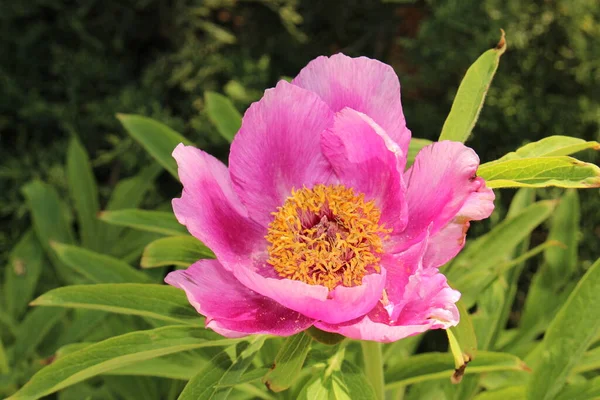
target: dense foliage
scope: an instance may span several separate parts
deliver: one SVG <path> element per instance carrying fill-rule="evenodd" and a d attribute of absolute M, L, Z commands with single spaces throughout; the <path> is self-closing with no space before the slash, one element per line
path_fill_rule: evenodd
<path fill-rule="evenodd" d="M 137 363 L 101 375 L 102 361 L 80 375 L 93 379 L 67 387 L 64 381 L 43 380 L 32 393 L 41 393 L 57 382 L 66 387 L 55 396 L 60 399 L 176 399 L 187 380 L 242 398 L 252 398 L 271 364 L 289 349 L 311 341 L 304 335 L 289 340 L 256 338 L 249 342 L 225 341 L 195 326 L 202 324 L 179 291 L 159 285 L 169 266 L 184 267 L 198 258 L 212 257 L 212 252 L 190 237 L 170 213 L 169 201 L 180 189 L 167 148 L 185 139 L 224 159 L 234 131 L 225 121 L 237 121 L 241 112 L 279 79 L 292 76 L 313 57 L 340 51 L 377 58 L 394 65 L 403 86 L 403 103 L 409 126 L 417 138 L 437 140 L 464 73 L 482 51 L 497 44 L 500 27 L 506 30 L 509 44 L 469 144 L 488 163 L 525 144 L 554 134 L 580 137 L 588 143 L 560 139 L 554 144 L 584 151 L 576 157 L 596 163 L 599 155 L 591 150 L 600 128 L 600 41 L 600 9 L 594 0 L 521 1 L 332 1 L 311 3 L 294 0 L 147 0 L 66 2 L 35 0 L 2 5 L 0 47 L 0 142 L 0 266 L 0 396 L 12 394 L 44 366 L 62 358 L 78 366 L 82 361 L 68 355 L 92 343 L 109 358 L 129 357 Z M 599 273 L 597 244 L 600 219 L 597 188 L 581 192 L 544 188 L 497 191 L 496 211 L 489 222 L 474 226 L 475 239 L 445 271 L 471 313 L 473 329 L 463 326 L 455 333 L 467 354 L 475 347 L 469 333 L 476 333 L 479 352 L 461 386 L 449 384 L 455 364 L 449 354 L 421 352 L 446 350 L 446 341 L 439 331 L 384 346 L 387 389 L 392 394 L 414 398 L 472 399 L 482 388 L 498 394 L 478 395 L 478 399 L 519 398 L 546 374 L 558 374 L 543 396 L 568 400 L 574 392 L 598 395 L 598 325 L 592 314 Z M 362 385 L 360 345 L 326 346 L 314 342 L 305 369 L 299 371 L 309 350 L 286 361 L 284 369 L 267 374 L 268 383 L 292 388 L 273 398 L 310 397 L 311 371 L 329 371 L 333 388 L 346 376 Z M 107 285 L 93 303 L 94 294 L 60 289 L 35 301 L 37 305 L 59 306 L 28 308 L 28 302 L 56 287 L 91 283 Z M 559 334 L 568 328 L 581 335 L 565 345 Z M 126 355 L 107 352 L 126 343 L 137 345 Z M 559 367 L 526 375 L 522 360 L 533 370 L 543 364 Z M 156 133 L 164 142 L 148 142 L 144 132 Z M 137 117 L 117 113 L 146 115 L 164 124 Z M 494 176 L 492 163 L 482 172 Z M 415 150 L 428 142 L 416 140 Z M 299 376 L 293 383 L 281 377 Z M 545 155 L 540 144 L 535 155 Z M 243 382 L 232 391 L 231 382 Z"/>

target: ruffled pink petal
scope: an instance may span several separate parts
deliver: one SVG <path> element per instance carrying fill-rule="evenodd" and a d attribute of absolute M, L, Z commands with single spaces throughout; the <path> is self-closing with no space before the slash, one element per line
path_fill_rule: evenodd
<path fill-rule="evenodd" d="M 268 273 L 269 266 L 265 266 L 264 271 L 257 271 L 246 267 L 233 268 L 233 273 L 242 284 L 288 308 L 297 311 L 307 317 L 333 323 L 338 323 L 354 319 L 367 313 L 374 307 L 381 297 L 386 279 L 386 272 L 383 267 L 380 273 L 374 273 L 364 276 L 361 286 L 349 287 L 339 286 L 330 292 L 326 287 L 318 285 L 310 285 L 300 281 L 279 278 L 273 273 Z"/>
<path fill-rule="evenodd" d="M 485 182 L 475 176 L 479 163 L 479 158 L 473 150 L 458 142 L 442 141 L 423 148 L 417 156 L 413 165 L 405 174 L 407 185 L 406 199 L 408 208 L 408 221 L 406 229 L 401 235 L 391 237 L 395 247 L 393 251 L 400 251 L 422 240 L 424 232 L 428 228 L 431 237 L 441 255 L 430 258 L 444 259 L 447 254 L 457 253 L 462 245 L 457 239 L 449 242 L 434 240 L 435 236 L 452 221 L 459 216 L 462 208 L 466 205 L 464 218 L 469 219 L 479 219 L 487 217 L 493 209 L 493 193 L 485 188 Z M 465 222 L 459 217 L 458 223 Z M 448 248 L 440 250 L 439 246 Z"/>
<path fill-rule="evenodd" d="M 400 87 L 397 75 L 390 66 L 375 60 L 364 57 L 351 58 L 342 54 L 337 54 L 330 57 L 321 56 L 310 62 L 291 83 L 316 93 L 336 112 L 348 107 L 367 115 L 375 121 L 400 147 L 406 156 L 411 135 L 410 131 L 406 125 L 401 104 Z"/>
<path fill-rule="evenodd" d="M 368 315 L 351 322 L 337 325 L 316 321 L 315 326 L 320 329 L 340 334 L 354 339 L 375 341 L 384 343 L 396 341 L 432 329 L 446 329 L 457 324 L 459 320 L 459 314 L 455 305 L 461 294 L 448 287 L 445 277 L 436 270 L 431 269 L 421 269 L 409 279 L 405 292 L 405 303 L 396 320 L 390 318 L 388 311 L 381 302 Z"/>
<path fill-rule="evenodd" d="M 341 183 L 348 187 L 354 188 L 355 192 L 364 194 L 366 200 L 374 200 L 381 211 L 380 223 L 399 232 L 403 231 L 406 225 L 407 217 L 407 209 L 404 197 L 405 188 L 402 175 L 405 159 L 401 149 L 371 118 L 350 108 L 345 108 L 335 115 L 333 126 L 322 134 L 321 146 L 324 154 L 331 164 L 334 171 Z"/>
<path fill-rule="evenodd" d="M 168 284 L 184 290 L 189 301 L 199 313 L 207 317 L 206 326 L 227 337 L 239 337 L 251 334 L 270 334 L 280 336 L 289 336 L 304 330 L 313 325 L 313 320 L 287 308 L 270 299 L 260 295 L 244 286 L 235 278 L 231 272 L 225 270 L 217 260 L 200 260 L 185 270 L 179 270 L 169 273 L 165 279 Z"/>
<path fill-rule="evenodd" d="M 423 262 L 426 267 L 438 267 L 444 265 L 458 254 L 465 244 L 466 234 L 469 228 L 471 220 L 479 220 L 487 218 L 492 212 L 494 208 L 493 202 L 495 197 L 493 190 L 485 186 L 483 179 L 479 177 L 475 179 L 481 181 L 481 185 L 477 191 L 471 193 L 455 217 L 444 227 L 431 238 L 426 252 L 424 258 Z"/>
<path fill-rule="evenodd" d="M 281 206 L 294 188 L 310 187 L 318 183 L 327 183 L 333 174 L 331 168 L 321 152 L 319 143 L 321 132 L 332 124 L 333 112 L 316 94 L 281 80 L 274 89 L 267 90 L 261 100 L 251 105 L 244 116 L 241 128 L 232 143 L 229 161 L 231 177 L 236 191 L 243 204 L 247 207 L 250 217 L 265 227 L 272 221 L 271 213 Z"/>
<path fill-rule="evenodd" d="M 187 227 L 190 233 L 201 241 L 213 251 L 219 260 L 236 261 L 247 258 L 250 253 L 264 245 L 265 229 L 247 217 L 246 209 L 234 193 L 227 168 L 223 163 L 210 155 L 193 147 L 180 144 L 172 153 L 178 164 L 178 171 L 180 179 L 184 187 L 181 198 L 172 200 L 173 210 L 179 222 Z"/>

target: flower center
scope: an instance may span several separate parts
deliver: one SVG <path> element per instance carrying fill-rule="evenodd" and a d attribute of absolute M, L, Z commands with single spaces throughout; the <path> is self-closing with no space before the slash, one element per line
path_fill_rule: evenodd
<path fill-rule="evenodd" d="M 347 188 L 342 185 L 317 185 L 310 189 L 293 190 L 292 194 L 274 214 L 274 219 L 270 224 L 266 238 L 271 244 L 268 249 L 269 255 L 268 262 L 281 277 L 305 282 L 309 284 L 327 286 L 330 290 L 341 284 L 348 287 L 360 285 L 365 274 L 380 271 L 378 254 L 382 253 L 382 238 L 392 231 L 379 223 L 381 213 L 372 200 L 365 203 L 364 194 L 355 195 L 353 188 Z"/>

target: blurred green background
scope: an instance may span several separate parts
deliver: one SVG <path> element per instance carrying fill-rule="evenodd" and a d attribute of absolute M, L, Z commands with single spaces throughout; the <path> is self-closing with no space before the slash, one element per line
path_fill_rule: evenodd
<path fill-rule="evenodd" d="M 477 150 L 483 162 L 492 160 L 526 142 L 552 135 L 569 135 L 591 140 L 600 140 L 600 7 L 597 0 L 466 0 L 388 1 L 338 0 L 316 1 L 286 0 L 83 0 L 79 1 L 31 0 L 1 4 L 0 22 L 0 266 L 5 264 L 9 250 L 31 223 L 19 188 L 36 176 L 54 185 L 68 202 L 65 166 L 67 143 L 71 135 L 78 135 L 92 159 L 104 204 L 117 182 L 138 172 L 149 163 L 149 156 L 127 136 L 114 115 L 118 112 L 142 114 L 160 120 L 212 153 L 226 158 L 228 145 L 206 117 L 203 95 L 206 90 L 225 93 L 241 112 L 280 78 L 295 75 L 311 58 L 340 51 L 352 56 L 365 55 L 392 64 L 400 77 L 405 114 L 414 137 L 437 138 L 463 74 L 479 55 L 498 41 L 500 27 L 506 31 L 509 49 L 503 57 L 478 124 L 468 144 Z M 597 257 L 596 244 L 600 235 L 600 213 L 597 190 L 582 191 L 582 227 L 581 258 L 590 260 Z M 177 195 L 181 188 L 164 172 L 141 205 L 151 208 Z M 589 151 L 579 157 L 597 163 L 598 156 Z M 509 190 L 497 204 L 500 209 L 510 195 Z"/>

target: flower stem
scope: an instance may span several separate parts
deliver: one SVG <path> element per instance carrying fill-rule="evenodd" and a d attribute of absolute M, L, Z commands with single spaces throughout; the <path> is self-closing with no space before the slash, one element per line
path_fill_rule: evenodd
<path fill-rule="evenodd" d="M 384 400 L 385 396 L 384 385 L 383 364 L 381 343 L 369 341 L 361 341 L 364 360 L 364 370 L 367 377 L 374 389 L 378 400 Z"/>

